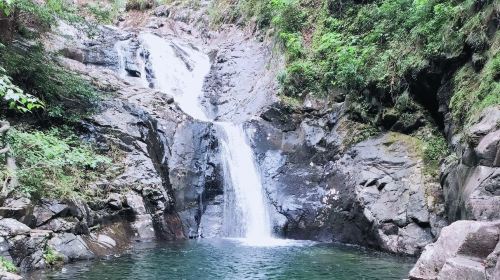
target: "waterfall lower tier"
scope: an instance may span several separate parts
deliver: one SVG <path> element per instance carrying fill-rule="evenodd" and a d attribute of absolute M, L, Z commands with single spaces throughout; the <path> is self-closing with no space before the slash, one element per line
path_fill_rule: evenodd
<path fill-rule="evenodd" d="M 249 144 L 242 125 L 225 122 L 214 122 L 221 132 L 222 158 L 224 166 L 224 191 L 225 195 L 223 228 L 225 237 L 236 238 L 243 238 L 245 243 L 255 246 L 268 246 L 287 243 L 272 237 L 272 224 L 268 211 L 266 198 L 252 150 Z M 203 94 L 203 83 L 210 70 L 210 63 L 207 55 L 199 51 L 192 46 L 176 40 L 165 39 L 150 33 L 144 33 L 139 36 L 142 50 L 140 56 L 144 60 L 142 72 L 148 75 L 141 75 L 147 79 L 146 84 L 173 96 L 181 109 L 187 114 L 200 121 L 211 122 L 199 100 Z M 123 55 L 123 43 L 117 46 L 119 55 Z"/>
<path fill-rule="evenodd" d="M 258 244 L 268 240 L 272 239 L 272 228 L 259 173 L 257 168 L 252 150 L 246 140 L 246 136 L 242 126 L 226 122 L 215 123 L 220 127 L 224 135 L 222 139 L 222 155 L 224 163 L 224 175 L 226 184 L 225 189 L 225 205 L 224 228 L 226 236 L 246 238 L 249 242 Z"/>

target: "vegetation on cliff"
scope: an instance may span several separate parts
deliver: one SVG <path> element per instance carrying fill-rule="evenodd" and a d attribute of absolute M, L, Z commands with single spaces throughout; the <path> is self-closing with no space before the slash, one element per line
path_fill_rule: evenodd
<path fill-rule="evenodd" d="M 70 198 L 83 198 L 94 195 L 87 185 L 95 180 L 111 165 L 111 158 L 98 153 L 95 148 L 81 140 L 76 134 L 76 125 L 80 120 L 93 111 L 94 105 L 99 99 L 99 94 L 89 82 L 59 66 L 51 54 L 46 53 L 37 39 L 38 35 L 47 30 L 55 23 L 57 18 L 75 21 L 80 19 L 76 14 L 76 6 L 66 5 L 60 0 L 50 0 L 41 5 L 31 0 L 18 0 L 3 2 L 0 11 L 4 20 L 10 23 L 10 30 L 4 30 L 3 41 L 0 50 L 0 119 L 10 119 L 12 127 L 7 134 L 2 134 L 2 145 L 5 149 L 7 159 L 13 159 L 11 168 L 7 165 L 0 165 L 0 181 L 4 187 L 1 193 L 6 194 L 6 186 L 15 184 L 13 191 L 23 194 L 35 199 L 43 197 Z"/>
<path fill-rule="evenodd" d="M 415 118 L 416 112 L 415 108 L 400 106 L 400 98 L 410 93 L 411 97 L 423 105 L 437 111 L 436 105 L 429 103 L 429 96 L 437 100 L 437 88 L 432 83 L 441 83 L 440 79 L 450 79 L 452 83 L 452 101 L 450 106 L 456 123 L 461 127 L 476 117 L 478 112 L 485 107 L 500 103 L 499 62 L 500 41 L 498 31 L 500 7 L 498 1 L 410 0 L 378 0 L 374 1 L 334 0 L 241 0 L 237 1 L 219 0 L 214 3 L 213 21 L 218 22 L 236 21 L 241 18 L 255 22 L 261 30 L 271 26 L 286 52 L 287 68 L 280 78 L 283 95 L 302 98 L 309 94 L 322 95 L 337 94 L 339 90 L 347 94 L 355 114 L 362 119 L 376 124 L 393 123 L 392 119 Z M 414 83 L 431 83 L 427 89 L 420 89 Z"/>
<path fill-rule="evenodd" d="M 278 78 L 281 85 L 282 101 L 301 100 L 310 95 L 327 97 L 346 102 L 352 121 L 370 125 L 358 135 L 370 134 L 374 127 L 411 134 L 420 139 L 424 150 L 423 158 L 429 174 L 437 179 L 439 163 L 449 153 L 445 138 L 462 131 L 476 120 L 484 108 L 500 104 L 500 38 L 498 30 L 500 23 L 500 2 L 492 0 L 481 1 L 471 0 L 380 0 L 368 1 L 346 0 L 215 0 L 212 6 L 212 20 L 214 24 L 232 22 L 240 24 L 255 24 L 256 30 L 277 39 L 286 56 L 286 68 Z M 444 126 L 450 126 L 453 130 L 445 130 Z"/>

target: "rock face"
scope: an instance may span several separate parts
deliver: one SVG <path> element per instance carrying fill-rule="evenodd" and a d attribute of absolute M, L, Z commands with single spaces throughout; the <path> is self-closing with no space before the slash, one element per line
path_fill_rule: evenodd
<path fill-rule="evenodd" d="M 249 126 L 249 131 L 256 131 L 251 135 L 264 178 L 267 193 L 277 213 L 275 222 L 287 237 L 293 238 L 343 242 L 366 245 L 391 252 L 417 256 L 426 244 L 431 243 L 442 227 L 446 224 L 438 204 L 429 200 L 426 193 L 437 184 L 427 180 L 423 173 L 423 162 L 418 153 L 418 139 L 398 133 L 386 133 L 355 145 L 343 152 L 344 128 L 348 121 L 343 114 L 343 104 L 316 109 L 307 108 L 300 111 L 295 111 L 277 104 L 262 115 L 263 121 L 253 121 Z"/>
<path fill-rule="evenodd" d="M 499 274 L 500 240 L 500 222 L 458 221 L 443 229 L 439 238 L 435 243 L 427 246 L 415 266 L 410 273 L 410 279 L 420 280 L 425 279 L 498 279 Z"/>
<path fill-rule="evenodd" d="M 252 40 L 245 40 L 245 35 L 238 31 L 233 30 L 220 35 L 225 40 L 221 42 L 214 42 L 218 47 L 211 52 L 212 67 L 204 86 L 207 107 L 211 112 L 215 120 L 239 122 L 248 120 L 260 114 L 263 109 L 273 103 L 277 89 L 276 76 L 281 63 L 280 59 L 271 57 L 271 48 L 264 44 L 260 44 Z"/>
<path fill-rule="evenodd" d="M 479 121 L 466 132 L 468 143 L 457 147 L 461 154 L 458 161 L 445 166 L 442 172 L 442 181 L 446 203 L 446 208 L 449 219 L 453 221 L 464 219 L 479 220 L 493 220 L 500 219 L 500 128 L 498 124 L 500 117 L 500 107 L 496 106 L 488 109 L 484 111 Z"/>

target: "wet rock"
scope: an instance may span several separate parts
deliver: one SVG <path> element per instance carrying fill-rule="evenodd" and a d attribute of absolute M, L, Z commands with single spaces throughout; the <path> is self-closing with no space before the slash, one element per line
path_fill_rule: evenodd
<path fill-rule="evenodd" d="M 97 241 L 104 246 L 107 247 L 111 248 L 116 246 L 117 244 L 115 240 L 107 235 L 103 234 L 99 234 L 97 238 Z"/>
<path fill-rule="evenodd" d="M 147 214 L 145 215 L 138 215 L 135 217 L 135 221 L 131 225 L 134 230 L 135 234 L 135 239 L 138 240 L 151 240 L 155 239 L 156 236 L 152 218 L 151 215 Z"/>
<path fill-rule="evenodd" d="M 86 260 L 94 258 L 95 256 L 91 251 L 84 240 L 79 236 L 77 236 L 71 233 L 64 233 L 58 234 L 56 236 L 49 240 L 48 244 L 54 248 L 57 252 L 63 255 L 65 262 L 77 260 Z"/>
<path fill-rule="evenodd" d="M 346 242 L 379 248 L 391 252 L 409 255 L 418 255 L 446 223 L 433 208 L 428 207 L 426 194 L 429 184 L 425 180 L 423 172 L 423 164 L 418 154 L 414 152 L 418 149 L 413 138 L 399 133 L 387 133 L 380 137 L 370 139 L 353 146 L 342 155 L 341 150 L 342 138 L 340 129 L 343 123 L 342 114 L 343 106 L 334 107 L 331 111 L 312 111 L 297 113 L 299 125 L 287 126 L 283 115 L 274 107 L 262 115 L 264 121 L 253 121 L 248 130 L 255 130 L 252 140 L 263 174 L 263 184 L 270 200 L 279 215 L 274 215 L 274 225 L 280 224 L 280 217 L 286 217 L 287 221 L 282 229 L 284 235 L 291 238 Z M 438 198 L 431 206 L 440 205 Z"/>
<path fill-rule="evenodd" d="M 154 29 L 159 29 L 159 28 L 164 26 L 164 22 L 160 19 L 156 18 L 154 18 L 150 20 L 150 21 L 146 26 L 147 28 Z"/>
<path fill-rule="evenodd" d="M 209 203 L 206 207 L 205 211 L 201 219 L 199 232 L 200 232 L 202 238 L 212 238 L 219 237 L 223 236 L 223 230 L 224 204 L 224 198 L 221 194 L 215 198 L 213 202 Z"/>
<path fill-rule="evenodd" d="M 218 50 L 214 61 L 218 62 L 213 64 L 204 86 L 206 100 L 204 100 L 205 104 L 216 120 L 230 120 L 234 122 L 245 121 L 262 113 L 264 108 L 270 105 L 275 101 L 275 93 L 278 87 L 276 77 L 282 62 L 278 60 L 271 63 L 271 57 L 272 46 L 259 43 L 254 40 L 248 40 L 244 34 L 235 32 L 221 44 L 217 45 Z M 185 15 L 177 14 L 173 17 L 189 17 L 189 13 Z"/>
<path fill-rule="evenodd" d="M 43 251 L 49 239 L 52 235 L 52 231 L 36 230 L 32 230 L 28 236 L 19 235 L 9 239 L 9 254 L 12 259 L 14 264 L 20 267 L 21 271 L 26 271 L 36 269 L 45 268 L 46 265 L 43 258 Z"/>
<path fill-rule="evenodd" d="M 449 226 L 442 229 L 441 234 L 436 242 L 427 246 L 414 267 L 410 272 L 410 279 L 486 279 L 486 273 L 485 260 L 495 249 L 500 240 L 500 222 L 457 221 Z"/>
<path fill-rule="evenodd" d="M 19 198 L 15 199 L 9 198 L 4 203 L 2 207 L 0 207 L 0 216 L 6 218 L 12 218 L 17 220 L 21 220 L 21 219 L 29 214 L 31 207 L 32 209 L 31 202 L 28 198 Z"/>
<path fill-rule="evenodd" d="M 146 214 L 146 210 L 144 202 L 142 196 L 141 196 L 133 191 L 129 191 L 125 196 L 125 206 L 130 207 L 134 212 L 134 214 L 138 215 L 142 215 Z"/>
<path fill-rule="evenodd" d="M 138 67 L 135 63 L 128 61 L 125 64 L 125 69 L 128 74 L 133 77 L 141 77 L 141 73 Z"/>
<path fill-rule="evenodd" d="M 78 208 L 71 204 L 67 204 L 63 202 L 55 200 L 49 200 L 45 199 L 47 200 L 42 200 L 39 204 L 34 207 L 33 214 L 35 221 L 35 225 L 38 227 L 50 222 L 53 219 L 61 217 L 73 216 L 78 218 L 82 218 L 82 214 Z"/>
<path fill-rule="evenodd" d="M 61 53 L 62 55 L 70 59 L 75 60 L 80 62 L 84 62 L 84 53 L 81 49 L 75 48 L 67 47 L 63 49 L 62 48 Z"/>
<path fill-rule="evenodd" d="M 68 217 L 66 218 L 58 218 L 50 220 L 48 223 L 42 225 L 42 226 L 38 227 L 38 229 L 46 230 L 50 230 L 54 232 L 69 232 L 73 231 L 79 221 L 76 218 L 72 217 Z"/>
<path fill-rule="evenodd" d="M 122 198 L 120 194 L 116 193 L 112 193 L 108 196 L 108 200 L 107 202 L 109 206 L 115 210 L 119 210 L 122 209 Z"/>
<path fill-rule="evenodd" d="M 94 45 L 89 42 L 89 47 L 85 49 L 83 59 L 83 63 L 104 66 L 113 66 L 117 65 L 118 57 L 115 51 L 109 46 L 104 48 L 100 45 Z"/>
<path fill-rule="evenodd" d="M 446 167 L 442 174 L 443 187 L 447 213 L 450 220 L 454 221 L 462 219 L 491 220 L 500 219 L 500 197 L 497 193 L 500 182 L 500 169 L 480 165 L 471 167 L 461 164 L 453 164 Z"/>
<path fill-rule="evenodd" d="M 462 257 L 456 257 L 447 260 L 438 276 L 439 279 L 475 279 L 479 280 L 482 279 L 486 279 L 485 268 L 483 264 L 477 261 L 468 258 Z"/>

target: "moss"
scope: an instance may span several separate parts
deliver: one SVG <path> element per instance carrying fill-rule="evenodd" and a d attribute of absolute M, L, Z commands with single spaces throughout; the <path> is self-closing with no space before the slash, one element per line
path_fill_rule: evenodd
<path fill-rule="evenodd" d="M 434 178 L 438 179 L 440 172 L 440 165 L 441 161 L 447 157 L 450 153 L 446 140 L 440 133 L 436 133 L 423 138 L 423 157 L 425 169 L 425 172 L 430 175 Z"/>
<path fill-rule="evenodd" d="M 385 146 L 390 147 L 395 144 L 398 143 L 402 143 L 405 145 L 410 156 L 418 158 L 423 158 L 423 145 L 422 141 L 418 138 L 417 137 L 404 134 L 395 132 L 389 132 L 384 143 Z"/>
<path fill-rule="evenodd" d="M 373 126 L 353 121 L 347 120 L 343 120 L 339 127 L 339 132 L 343 135 L 342 139 L 344 139 L 342 145 L 341 150 L 345 152 L 351 147 L 374 136 L 378 135 L 381 132 Z"/>
<path fill-rule="evenodd" d="M 284 104 L 291 107 L 292 108 L 300 108 L 302 104 L 302 100 L 301 100 L 297 98 L 291 97 L 284 95 L 280 95 L 279 98 Z"/>

